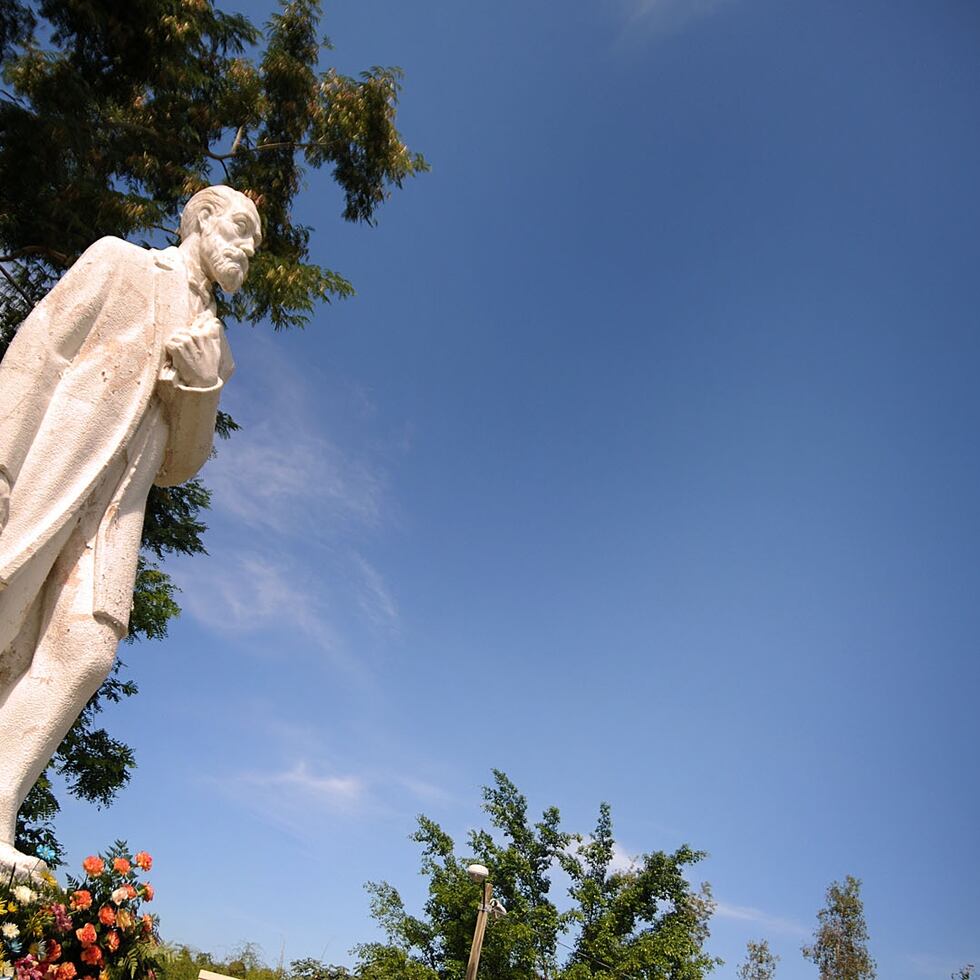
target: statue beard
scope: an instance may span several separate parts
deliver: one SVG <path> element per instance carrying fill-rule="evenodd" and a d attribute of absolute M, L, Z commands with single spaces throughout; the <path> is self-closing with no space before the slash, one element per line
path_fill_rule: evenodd
<path fill-rule="evenodd" d="M 218 253 L 209 260 L 211 277 L 224 292 L 233 293 L 238 291 L 243 284 L 248 270 L 248 260 L 244 254 L 234 249 L 218 250 Z"/>

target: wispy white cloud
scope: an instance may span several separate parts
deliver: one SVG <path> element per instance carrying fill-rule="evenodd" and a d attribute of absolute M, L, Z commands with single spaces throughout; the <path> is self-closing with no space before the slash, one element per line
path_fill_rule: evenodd
<path fill-rule="evenodd" d="M 320 753 L 315 753 L 268 769 L 254 769 L 217 775 L 205 780 L 218 792 L 271 825 L 281 829 L 302 841 L 316 840 L 323 832 L 324 820 L 365 819 L 393 813 L 407 815 L 415 812 L 420 801 L 426 805 L 445 804 L 452 797 L 439 786 L 418 778 L 381 770 L 336 772 Z"/>
<path fill-rule="evenodd" d="M 400 775 L 395 777 L 395 781 L 402 786 L 415 798 L 426 803 L 444 803 L 449 802 L 453 799 L 452 795 L 443 788 L 425 780 L 410 776 Z"/>
<path fill-rule="evenodd" d="M 310 381 L 290 365 L 271 342 L 252 339 L 261 351 L 262 372 L 254 372 L 244 392 L 230 384 L 229 409 L 243 427 L 230 440 L 218 443 L 218 457 L 209 463 L 202 476 L 215 493 L 207 542 L 214 559 L 173 563 L 185 609 L 212 632 L 247 634 L 276 628 L 285 637 L 298 635 L 339 660 L 351 642 L 351 631 L 366 624 L 373 632 L 397 633 L 398 607 L 382 570 L 365 556 L 371 541 L 388 522 L 393 509 L 387 493 L 384 461 L 394 450 L 368 445 L 354 452 L 332 436 Z M 376 411 L 367 392 L 352 386 L 338 410 L 343 426 L 356 427 Z"/>
<path fill-rule="evenodd" d="M 282 768 L 224 773 L 204 781 L 243 810 L 253 813 L 264 822 L 303 842 L 314 840 L 321 833 L 325 816 L 334 820 L 359 816 L 365 807 L 367 787 L 361 777 L 352 773 L 339 774 L 300 759 Z"/>
<path fill-rule="evenodd" d="M 676 32 L 730 4 L 734 0 L 625 0 L 625 9 L 627 25 L 630 30 L 642 29 L 652 34 L 667 34 Z"/>
<path fill-rule="evenodd" d="M 731 904 L 723 901 L 717 901 L 715 908 L 714 915 L 719 918 L 749 923 L 758 926 L 768 932 L 785 935 L 802 937 L 808 935 L 810 931 L 796 920 L 776 916 L 754 907 Z"/>
<path fill-rule="evenodd" d="M 363 798 L 365 784 L 361 778 L 354 776 L 319 775 L 313 772 L 305 761 L 300 761 L 287 770 L 270 772 L 246 772 L 233 777 L 234 782 L 247 787 L 252 791 L 267 791 L 274 795 L 280 803 L 283 792 L 302 797 L 305 803 L 324 806 L 332 809 L 338 807 L 349 808 Z"/>
<path fill-rule="evenodd" d="M 399 616 L 395 602 L 391 595 L 381 574 L 362 554 L 354 553 L 352 557 L 355 566 L 359 573 L 359 582 L 357 592 L 358 604 L 366 618 L 377 628 L 382 628 L 392 631 L 397 629 Z"/>
<path fill-rule="evenodd" d="M 433 779 L 428 766 L 415 767 L 402 761 L 392 762 L 391 753 L 373 747 L 366 756 L 351 750 L 358 742 L 355 729 L 324 731 L 315 719 L 286 712 L 256 695 L 252 703 L 238 710 L 238 715 L 249 717 L 249 735 L 261 745 L 266 762 L 258 766 L 213 773 L 206 782 L 277 823 L 287 802 L 293 812 L 292 822 L 296 828 L 317 827 L 314 812 L 312 824 L 303 814 L 326 809 L 342 814 L 414 813 L 420 801 L 426 804 L 445 804 L 453 801 L 453 795 Z"/>
<path fill-rule="evenodd" d="M 197 558 L 182 561 L 174 566 L 174 577 L 181 589 L 180 602 L 191 615 L 211 631 L 228 636 L 275 631 L 286 641 L 287 637 L 299 635 L 313 649 L 329 656 L 335 666 L 349 667 L 350 663 L 331 612 L 330 597 L 321 590 L 313 590 L 309 573 L 295 561 L 279 554 L 242 550 L 222 551 L 219 558 Z"/>
<path fill-rule="evenodd" d="M 618 842 L 614 842 L 612 858 L 610 865 L 610 870 L 616 872 L 626 872 L 634 869 L 637 864 L 637 857 L 629 854 L 623 846 Z"/>
<path fill-rule="evenodd" d="M 615 873 L 624 873 L 635 869 L 639 862 L 639 856 L 631 854 L 619 841 L 614 841 L 612 856 L 608 871 Z M 587 835 L 580 841 L 573 841 L 565 848 L 566 852 L 573 856 L 577 856 L 581 848 L 589 844 L 592 840 L 591 835 Z"/>
<path fill-rule="evenodd" d="M 381 522 L 384 496 L 382 472 L 366 460 L 354 458 L 331 441 L 309 418 L 275 414 L 245 429 L 220 447 L 219 457 L 208 467 L 207 478 L 224 512 L 254 530 L 266 530 L 285 536 L 310 535 L 332 537 L 358 527 L 375 527 Z"/>

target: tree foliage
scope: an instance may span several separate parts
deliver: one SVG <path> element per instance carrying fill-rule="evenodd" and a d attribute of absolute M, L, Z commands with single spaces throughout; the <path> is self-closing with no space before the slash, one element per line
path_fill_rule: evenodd
<path fill-rule="evenodd" d="M 474 860 L 490 868 L 495 897 L 501 898 L 509 913 L 488 928 L 480 964 L 482 980 L 529 980 L 544 976 L 560 980 L 610 980 L 627 977 L 663 980 L 702 980 L 717 962 L 703 951 L 713 906 L 707 889 L 693 890 L 684 873 L 704 855 L 685 846 L 672 853 L 660 851 L 644 855 L 627 869 L 615 865 L 610 809 L 602 804 L 595 832 L 585 837 L 561 830 L 559 810 L 551 806 L 533 823 L 528 815 L 526 799 L 502 772 L 494 772 L 494 783 L 483 792 L 491 828 L 470 833 L 465 859 L 458 855 L 453 841 L 436 823 L 422 816 L 413 838 L 422 848 L 422 873 L 428 880 L 428 896 L 421 916 L 409 914 L 398 891 L 387 882 L 368 884 L 373 915 L 386 934 L 386 941 L 359 945 L 355 976 L 376 980 L 463 980 L 482 889 L 467 876 L 466 867 Z M 558 866 L 571 878 L 566 897 L 552 895 L 552 874 Z"/>
<path fill-rule="evenodd" d="M 282 965 L 271 967 L 264 962 L 261 948 L 255 943 L 247 942 L 242 944 L 225 960 L 217 960 L 209 953 L 196 950 L 184 945 L 169 948 L 162 970 L 162 980 L 197 980 L 201 969 L 245 980 L 350 980 L 353 975 L 344 967 L 329 965 L 312 958 L 294 960 L 286 967 Z"/>
<path fill-rule="evenodd" d="M 772 980 L 775 975 L 776 967 L 780 957 L 772 953 L 766 940 L 748 942 L 746 959 L 737 969 L 738 980 Z"/>
<path fill-rule="evenodd" d="M 340 274 L 310 261 L 310 228 L 299 221 L 293 207 L 307 171 L 327 167 L 342 193 L 345 220 L 374 222 L 379 205 L 407 178 L 428 168 L 422 157 L 409 151 L 395 126 L 401 71 L 373 66 L 355 79 L 319 65 L 330 43 L 321 37 L 319 0 L 284 0 L 263 31 L 241 15 L 222 12 L 207 0 L 0 0 L 0 357 L 26 315 L 89 244 L 108 234 L 146 245 L 174 244 L 180 208 L 194 192 L 218 180 L 247 193 L 258 203 L 263 221 L 263 244 L 241 293 L 218 299 L 222 317 L 252 323 L 268 321 L 277 329 L 305 324 L 319 303 L 351 295 L 354 287 Z M 210 503 L 208 490 L 196 479 L 181 487 L 153 490 L 149 499 L 130 637 L 161 638 L 178 610 L 175 587 L 157 563 L 167 555 L 203 552 L 201 511 Z M 128 748 L 92 725 L 103 705 L 137 690 L 113 677 L 96 695 L 54 760 L 74 794 L 107 803 L 126 781 L 134 763 Z M 20 844 L 57 846 L 50 823 L 58 804 L 45 775 L 21 810 Z M 221 415 L 218 434 L 226 435 L 237 426 Z"/>
<path fill-rule="evenodd" d="M 848 874 L 843 883 L 833 881 L 826 892 L 826 906 L 818 912 L 818 925 L 812 943 L 803 947 L 803 956 L 818 965 L 820 980 L 874 980 L 877 967 L 868 950 L 868 933 L 860 891 L 861 881 Z"/>

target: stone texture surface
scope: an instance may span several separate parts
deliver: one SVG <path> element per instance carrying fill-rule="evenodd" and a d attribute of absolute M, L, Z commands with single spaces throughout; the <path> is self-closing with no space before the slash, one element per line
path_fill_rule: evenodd
<path fill-rule="evenodd" d="M 110 237 L 92 244 L 24 322 L 0 365 L 0 868 L 28 869 L 38 862 L 13 850 L 15 819 L 20 804 L 82 708 L 111 670 L 119 641 L 127 632 L 146 498 L 152 484 L 175 485 L 194 476 L 210 454 L 220 391 L 234 367 L 222 324 L 216 317 L 212 283 L 231 293 L 241 287 L 260 237 L 259 216 L 249 198 L 219 185 L 196 194 L 183 211 L 180 247 L 151 251 Z"/>

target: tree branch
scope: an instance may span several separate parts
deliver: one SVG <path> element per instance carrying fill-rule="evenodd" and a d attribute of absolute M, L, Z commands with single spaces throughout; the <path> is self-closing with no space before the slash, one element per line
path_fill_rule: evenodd
<path fill-rule="evenodd" d="M 223 162 L 236 156 L 239 149 L 250 152 L 256 152 L 264 150 L 286 147 L 291 147 L 295 149 L 302 149 L 312 147 L 321 147 L 326 145 L 326 141 L 303 142 L 286 141 L 262 144 L 252 147 L 241 147 L 236 144 L 230 152 L 223 154 L 215 154 L 209 150 L 205 151 L 207 156 L 212 159 Z"/>
<path fill-rule="evenodd" d="M 32 310 L 35 305 L 35 303 L 27 294 L 10 274 L 4 266 L 0 264 L 0 271 L 7 280 L 10 285 L 23 297 Z"/>
<path fill-rule="evenodd" d="M 30 256 L 40 256 L 52 259 L 59 264 L 67 266 L 71 263 L 70 256 L 44 246 L 33 246 L 25 246 L 6 255 L 0 255 L 0 263 L 5 262 L 11 262 L 19 258 Z"/>
<path fill-rule="evenodd" d="M 0 95 L 1 95 L 15 105 L 21 108 L 27 108 L 27 102 L 21 97 L 13 94 L 4 89 L 0 89 Z"/>

